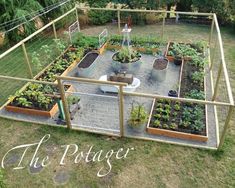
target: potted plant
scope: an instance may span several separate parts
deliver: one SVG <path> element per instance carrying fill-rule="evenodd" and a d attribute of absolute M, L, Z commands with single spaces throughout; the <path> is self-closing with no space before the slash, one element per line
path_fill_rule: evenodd
<path fill-rule="evenodd" d="M 174 58 L 174 64 L 178 66 L 180 66 L 182 63 L 182 59 L 183 59 L 182 55 L 178 54 L 176 54 Z"/>
<path fill-rule="evenodd" d="M 134 73 L 138 71 L 140 67 L 141 63 L 140 58 L 141 60 L 141 56 L 140 53 L 139 53 L 131 47 L 127 47 L 123 46 L 121 49 L 112 56 L 112 68 L 113 68 L 115 72 L 119 72 L 121 70 L 125 70 L 130 73 Z"/>
<path fill-rule="evenodd" d="M 132 104 L 132 107 L 130 117 L 128 121 L 128 125 L 134 130 L 137 132 L 143 132 L 145 127 L 145 125 L 148 119 L 148 115 L 143 105 L 138 104 L 136 105 Z"/>

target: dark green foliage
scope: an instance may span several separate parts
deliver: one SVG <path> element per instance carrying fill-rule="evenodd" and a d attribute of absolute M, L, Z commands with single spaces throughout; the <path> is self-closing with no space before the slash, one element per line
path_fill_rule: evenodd
<path fill-rule="evenodd" d="M 102 25 L 108 22 L 111 22 L 113 17 L 113 12 L 109 11 L 102 11 L 96 10 L 92 10 L 90 11 L 89 11 L 88 15 L 91 23 L 95 25 Z"/>
<path fill-rule="evenodd" d="M 99 41 L 98 37 L 90 36 L 86 36 L 81 33 L 79 33 L 76 38 L 76 39 L 73 43 L 74 46 L 79 47 L 83 47 L 85 49 L 89 48 L 93 49 L 97 49 L 99 46 Z"/>

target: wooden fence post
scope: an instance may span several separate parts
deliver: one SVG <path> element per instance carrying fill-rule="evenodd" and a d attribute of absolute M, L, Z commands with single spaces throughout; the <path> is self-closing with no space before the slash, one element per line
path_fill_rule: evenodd
<path fill-rule="evenodd" d="M 221 138 L 220 137 L 220 141 L 219 144 L 218 149 L 222 149 L 221 148 L 224 142 L 226 133 L 229 126 L 230 119 L 231 119 L 234 108 L 234 106 L 230 106 L 229 109 L 228 114 L 226 118 L 224 127 Z"/>
<path fill-rule="evenodd" d="M 55 22 L 53 22 L 52 27 L 53 25 L 53 30 L 55 39 L 57 39 L 57 34 L 55 24 Z"/>
<path fill-rule="evenodd" d="M 221 61 L 217 75 L 215 86 L 213 96 L 212 97 L 212 101 L 216 101 L 215 100 L 217 96 L 219 85 L 219 83 L 222 71 L 222 63 Z"/>
<path fill-rule="evenodd" d="M 67 99 L 66 99 L 64 87 L 62 83 L 60 78 L 58 77 L 57 76 L 57 80 L 60 93 L 62 102 L 65 115 L 66 124 L 68 129 L 71 129 L 72 127 L 70 117 L 69 109 Z"/>
<path fill-rule="evenodd" d="M 121 32 L 121 25 L 120 14 L 120 10 L 117 11 L 118 23 L 118 30 L 120 34 Z"/>
<path fill-rule="evenodd" d="M 214 30 L 214 25 L 215 23 L 214 18 L 213 16 L 211 27 L 211 31 L 209 37 L 209 49 L 211 49 L 211 43 Z"/>
<path fill-rule="evenodd" d="M 124 135 L 124 107 L 123 92 L 123 87 L 121 84 L 119 87 L 119 93 L 118 91 L 119 95 L 119 114 L 120 130 L 120 136 L 123 137 Z"/>
<path fill-rule="evenodd" d="M 35 77 L 33 75 L 31 66 L 29 60 L 25 45 L 24 41 L 22 44 L 22 47 L 25 58 L 25 61 L 28 68 L 28 72 L 29 72 L 31 78 Z"/>
<path fill-rule="evenodd" d="M 162 42 L 163 41 L 164 35 L 165 21 L 166 13 L 164 13 L 163 21 L 162 26 L 161 37 Z"/>

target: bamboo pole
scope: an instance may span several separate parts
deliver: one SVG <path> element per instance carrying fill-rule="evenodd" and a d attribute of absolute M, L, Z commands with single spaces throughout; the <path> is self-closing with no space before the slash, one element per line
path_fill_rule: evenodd
<path fill-rule="evenodd" d="M 222 71 L 222 61 L 219 66 L 219 68 L 216 79 L 214 91 L 212 98 L 212 101 L 216 101 L 214 100 L 216 99 L 219 87 L 219 83 Z"/>
<path fill-rule="evenodd" d="M 57 39 L 57 34 L 56 29 L 54 21 L 52 25 L 53 26 L 53 30 L 55 39 Z"/>
<path fill-rule="evenodd" d="M 161 37 L 162 42 L 164 37 L 164 33 L 165 23 L 166 13 L 164 13 L 162 26 Z"/>
<path fill-rule="evenodd" d="M 72 127 L 70 117 L 69 108 L 65 94 L 65 92 L 63 84 L 62 85 L 61 78 L 59 77 L 57 77 L 57 80 L 60 93 L 62 102 L 65 115 L 66 124 L 68 129 L 72 129 Z"/>
<path fill-rule="evenodd" d="M 211 49 L 211 43 L 214 30 L 214 25 L 215 23 L 214 18 L 213 16 L 211 27 L 211 31 L 209 37 L 209 49 Z"/>
<path fill-rule="evenodd" d="M 120 11 L 119 8 L 117 12 L 118 22 L 118 29 L 120 35 L 121 32 L 121 24 L 120 15 Z"/>
<path fill-rule="evenodd" d="M 22 47 L 25 58 L 25 62 L 27 66 L 30 77 L 33 78 L 34 76 L 33 75 L 31 66 L 29 60 L 25 45 L 25 43 L 22 43 Z"/>
<path fill-rule="evenodd" d="M 229 109 L 228 114 L 226 118 L 224 127 L 221 138 L 219 144 L 218 149 L 222 149 L 221 148 L 224 142 L 226 133 L 229 126 L 230 119 L 231 119 L 234 108 L 234 106 L 230 106 Z"/>
<path fill-rule="evenodd" d="M 123 137 L 124 135 L 124 108 L 123 93 L 123 86 L 119 86 L 119 93 L 118 91 L 119 95 L 119 114 L 120 130 L 120 136 Z"/>

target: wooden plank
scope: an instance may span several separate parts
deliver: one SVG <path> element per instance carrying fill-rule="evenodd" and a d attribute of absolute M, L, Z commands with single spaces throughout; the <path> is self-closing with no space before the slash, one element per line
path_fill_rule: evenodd
<path fill-rule="evenodd" d="M 25 43 L 22 43 L 22 47 L 25 58 L 25 62 L 28 69 L 29 74 L 32 79 L 33 77 L 32 68 L 31 67 L 28 56 L 25 45 Z"/>

